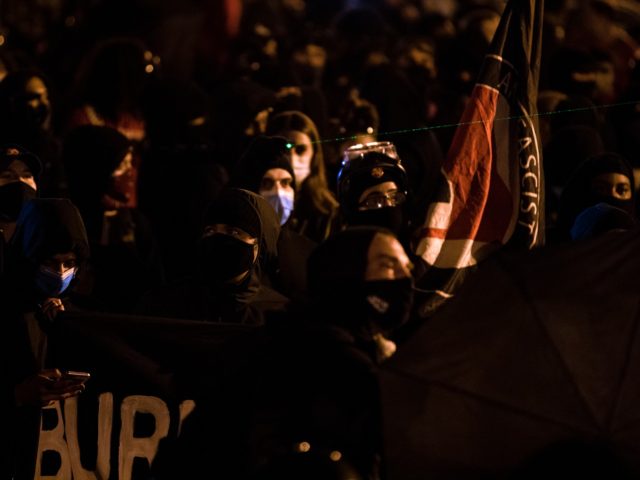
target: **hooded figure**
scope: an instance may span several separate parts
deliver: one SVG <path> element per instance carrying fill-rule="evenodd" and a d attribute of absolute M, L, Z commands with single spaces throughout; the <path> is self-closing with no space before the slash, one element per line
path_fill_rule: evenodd
<path fill-rule="evenodd" d="M 0 289 L 0 315 L 3 325 L 3 334 L 0 338 L 0 367 L 3 373 L 2 403 L 4 442 L 0 447 L 0 465 L 2 478 L 33 478 L 40 421 L 40 406 L 80 392 L 80 385 L 65 385 L 53 380 L 60 377 L 60 371 L 46 370 L 47 333 L 58 312 L 63 311 L 70 306 L 63 301 L 75 277 L 89 255 L 89 248 L 83 223 L 77 208 L 67 199 L 33 199 L 25 205 L 17 221 L 16 231 L 9 246 L 12 252 Z"/>
<path fill-rule="evenodd" d="M 144 292 L 163 281 L 163 275 L 155 239 L 152 234 L 148 219 L 137 209 L 129 206 L 135 180 L 133 175 L 131 143 L 124 135 L 109 127 L 85 125 L 76 129 L 67 136 L 64 147 L 64 163 L 69 183 L 70 198 L 78 207 L 86 223 L 87 231 L 93 254 L 88 277 L 81 289 L 92 308 L 118 312 L 130 311 Z"/>
<path fill-rule="evenodd" d="M 587 208 L 600 203 L 605 203 L 623 210 L 631 216 L 635 216 L 635 195 L 633 178 L 633 171 L 627 160 L 618 154 L 605 152 L 589 158 L 576 169 L 561 194 L 559 207 L 558 228 L 559 238 L 567 238 L 577 216 Z"/>
<path fill-rule="evenodd" d="M 197 264 L 191 278 L 147 294 L 138 307 L 138 311 L 144 314 L 227 323 L 263 324 L 265 311 L 282 309 L 287 301 L 286 297 L 263 285 L 260 280 L 261 272 L 277 261 L 277 244 L 280 227 L 275 211 L 262 197 L 246 190 L 231 188 L 226 190 L 210 205 L 205 214 L 203 232 L 197 246 Z"/>
<path fill-rule="evenodd" d="M 275 210 L 282 225 L 278 241 L 278 262 L 275 267 L 264 272 L 273 287 L 292 299 L 299 300 L 306 296 L 306 265 L 309 254 L 316 245 L 312 240 L 292 229 L 289 220 L 295 213 L 296 178 L 291 161 L 290 144 L 286 138 L 261 136 L 255 138 L 239 161 L 233 180 L 235 186 L 249 190 L 262 196 Z"/>
<path fill-rule="evenodd" d="M 239 162 L 233 180 L 235 186 L 246 189 L 259 194 L 270 203 L 279 216 L 281 225 L 286 224 L 294 209 L 296 183 L 294 170 L 291 162 L 290 145 L 287 139 L 283 137 L 274 137 L 260 136 L 255 138 L 244 153 Z M 288 180 L 285 185 L 281 180 L 267 183 L 265 175 L 275 169 L 284 170 L 283 175 Z"/>
<path fill-rule="evenodd" d="M 315 249 L 308 264 L 310 302 L 300 305 L 266 324 L 244 343 L 232 342 L 233 372 L 221 383 L 211 382 L 210 390 L 184 424 L 174 458 L 158 460 L 157 478 L 203 478 L 213 463 L 224 478 L 265 478 L 253 475 L 294 451 L 339 452 L 341 459 L 354 467 L 363 478 L 378 478 L 382 445 L 377 379 L 377 365 L 392 353 L 383 339 L 385 333 L 393 330 L 395 321 L 402 321 L 411 306 L 411 282 L 408 259 L 402 247 L 390 231 L 374 227 L 358 227 L 337 233 Z"/>

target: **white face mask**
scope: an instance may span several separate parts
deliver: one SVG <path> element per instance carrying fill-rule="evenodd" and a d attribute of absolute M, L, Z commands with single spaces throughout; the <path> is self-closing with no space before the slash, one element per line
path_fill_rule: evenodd
<path fill-rule="evenodd" d="M 280 220 L 280 225 L 284 225 L 290 217 L 294 207 L 294 195 L 293 191 L 280 190 L 279 192 L 269 191 L 259 193 L 275 210 Z"/>
<path fill-rule="evenodd" d="M 309 176 L 311 170 L 309 166 L 308 165 L 306 166 L 302 165 L 298 166 L 294 165 L 294 172 L 297 184 L 301 185 L 304 180 Z"/>

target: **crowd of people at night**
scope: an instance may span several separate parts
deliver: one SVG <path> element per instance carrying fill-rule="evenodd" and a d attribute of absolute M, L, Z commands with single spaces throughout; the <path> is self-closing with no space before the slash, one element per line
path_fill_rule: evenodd
<path fill-rule="evenodd" d="M 86 380 L 68 377 L 48 360 L 48 330 L 66 312 L 94 312 L 242 325 L 256 332 L 246 356 L 228 350 L 234 371 L 214 393 L 205 388 L 198 402 L 216 407 L 194 411 L 175 444 L 165 445 L 140 479 L 196 478 L 213 463 L 224 478 L 385 479 L 384 442 L 376 372 L 447 302 L 433 293 L 438 283 L 415 248 L 428 208 L 437 193 L 443 163 L 506 2 L 500 0 L 202 0 L 149 2 L 142 0 L 16 0 L 1 2 L 0 44 L 0 316 L 2 324 L 3 421 L 1 478 L 33 478 L 40 406 L 82 394 Z M 546 245 L 585 241 L 614 231 L 637 229 L 640 180 L 640 3 L 630 0 L 546 0 L 537 106 L 544 172 Z M 221 435 L 204 442 L 202 432 L 214 425 Z"/>

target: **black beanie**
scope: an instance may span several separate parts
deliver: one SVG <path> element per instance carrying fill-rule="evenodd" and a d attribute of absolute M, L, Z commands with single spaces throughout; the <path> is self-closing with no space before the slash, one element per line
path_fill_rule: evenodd
<path fill-rule="evenodd" d="M 258 136 L 251 143 L 239 161 L 234 177 L 233 183 L 236 187 L 243 188 L 258 193 L 263 176 L 268 170 L 278 168 L 283 169 L 290 173 L 292 178 L 292 186 L 295 190 L 295 176 L 291 161 L 290 144 L 286 138 L 275 136 L 271 137 L 267 136 Z"/>

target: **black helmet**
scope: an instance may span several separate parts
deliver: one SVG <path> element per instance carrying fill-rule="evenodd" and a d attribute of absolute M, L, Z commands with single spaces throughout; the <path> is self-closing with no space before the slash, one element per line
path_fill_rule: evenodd
<path fill-rule="evenodd" d="M 344 151 L 343 160 L 337 179 L 337 193 L 340 204 L 347 214 L 357 210 L 359 197 L 366 189 L 378 184 L 389 181 L 394 181 L 398 189 L 406 195 L 408 194 L 408 181 L 407 174 L 398 156 L 394 145 L 390 142 L 374 142 L 365 144 L 357 144 Z"/>

